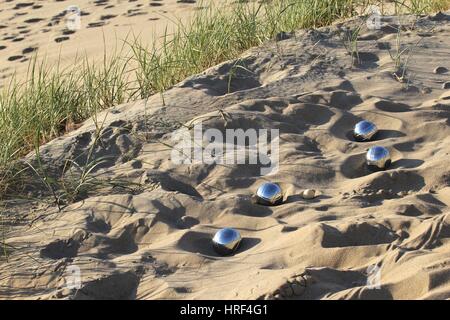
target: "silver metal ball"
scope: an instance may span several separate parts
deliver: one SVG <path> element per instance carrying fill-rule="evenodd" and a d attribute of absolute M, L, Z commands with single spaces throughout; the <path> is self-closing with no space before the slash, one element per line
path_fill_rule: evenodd
<path fill-rule="evenodd" d="M 353 134 L 356 141 L 368 141 L 372 139 L 376 134 L 379 131 L 374 123 L 369 121 L 364 120 L 359 122 L 355 125 Z"/>
<path fill-rule="evenodd" d="M 283 196 L 282 191 L 279 185 L 275 183 L 263 183 L 258 189 L 256 195 L 257 202 L 264 205 L 270 205 L 268 206 L 276 205 L 281 203 L 283 199 Z"/>
<path fill-rule="evenodd" d="M 370 148 L 367 152 L 366 157 L 366 161 L 368 166 L 375 169 L 384 169 L 390 165 L 391 163 L 391 159 L 390 154 L 387 148 L 380 146 L 375 146 Z"/>
<path fill-rule="evenodd" d="M 218 231 L 215 235 L 212 241 L 215 251 L 221 255 L 230 255 L 236 252 L 240 244 L 242 239 L 240 233 L 234 229 L 230 228 L 225 228 Z"/>

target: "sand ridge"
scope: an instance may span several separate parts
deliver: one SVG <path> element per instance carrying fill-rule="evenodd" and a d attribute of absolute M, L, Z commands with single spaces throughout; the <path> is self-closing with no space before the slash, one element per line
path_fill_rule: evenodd
<path fill-rule="evenodd" d="M 342 34 L 362 23 L 359 18 L 316 30 L 299 31 L 288 39 L 248 50 L 239 60 L 246 67 L 232 81 L 228 93 L 228 73 L 236 61 L 228 61 L 187 79 L 164 93 L 165 106 L 158 95 L 135 103 L 118 106 L 101 114 L 107 118 L 100 142 L 93 150 L 93 157 L 112 156 L 96 173 L 100 177 L 136 182 L 142 187 L 133 189 L 112 187 L 90 193 L 59 212 L 54 206 L 23 200 L 12 200 L 5 213 L 19 215 L 24 223 L 9 230 L 8 243 L 21 249 L 11 252 L 8 263 L 1 263 L 0 297 L 55 299 L 416 299 L 450 299 L 450 217 L 449 213 L 450 197 L 448 160 L 450 91 L 443 84 L 449 80 L 449 73 L 434 73 L 437 67 L 450 68 L 450 12 L 419 18 L 414 24 L 402 28 L 402 46 L 415 46 L 408 65 L 408 81 L 401 82 L 393 76 L 394 66 L 389 50 L 395 50 L 397 25 L 385 25 L 379 30 L 362 30 L 359 39 L 360 60 L 355 65 L 342 42 Z M 274 176 L 260 177 L 258 165 L 175 165 L 170 161 L 172 133 L 183 124 L 188 125 L 201 119 L 205 128 L 265 128 L 280 129 L 280 169 Z M 41 152 L 44 161 L 58 172 L 66 159 L 80 157 L 94 141 L 95 124 L 91 118 L 80 128 L 43 146 Z M 212 249 L 210 239 L 222 227 L 234 227 L 242 233 L 243 241 L 239 251 L 232 257 L 219 257 Z M 256 205 L 251 198 L 260 183 L 268 180 L 279 183 L 284 192 L 284 204 L 274 207 Z M 390 149 L 393 162 L 389 170 L 372 173 L 364 167 L 365 150 L 378 143 Z M 374 121 L 380 130 L 375 142 L 359 143 L 351 139 L 350 131 L 361 118 Z M 78 290 L 65 288 L 66 270 L 72 266 L 80 267 L 83 285 Z M 301 192 L 308 188 L 320 189 L 322 195 L 312 200 L 301 199 Z M 380 287 L 366 286 L 373 268 L 380 270 Z M 30 193 L 47 196 L 37 188 Z"/>

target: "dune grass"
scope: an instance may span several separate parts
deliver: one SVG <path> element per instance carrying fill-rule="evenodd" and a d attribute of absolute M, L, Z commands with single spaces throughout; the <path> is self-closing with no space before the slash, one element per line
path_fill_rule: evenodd
<path fill-rule="evenodd" d="M 104 109 L 129 101 L 146 98 L 156 93 L 161 93 L 183 79 L 225 60 L 236 58 L 244 51 L 275 37 L 280 32 L 289 32 L 300 28 L 319 27 L 337 20 L 363 13 L 367 7 L 381 1 L 359 0 L 268 0 L 260 2 L 240 1 L 223 9 L 224 4 L 197 11 L 193 18 L 186 24 L 177 21 L 177 32 L 163 36 L 162 44 L 145 47 L 136 38 L 131 41 L 125 41 L 121 50 L 104 56 L 103 62 L 95 63 L 85 58 L 79 59 L 70 67 L 65 69 L 32 59 L 26 79 L 22 81 L 13 80 L 0 92 L 0 196 L 17 190 L 16 178 L 25 168 L 17 164 L 15 160 L 44 143 L 68 131 L 76 124 Z M 394 0 L 396 11 L 419 14 L 450 8 L 450 0 Z"/>

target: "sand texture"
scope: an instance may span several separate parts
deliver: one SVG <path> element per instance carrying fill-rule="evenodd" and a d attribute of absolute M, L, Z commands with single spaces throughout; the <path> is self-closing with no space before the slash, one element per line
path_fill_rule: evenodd
<path fill-rule="evenodd" d="M 81 59 L 86 56 L 93 61 L 97 61 L 102 58 L 105 53 L 109 54 L 114 51 L 119 52 L 123 49 L 123 41 L 133 42 L 134 38 L 139 38 L 143 45 L 151 45 L 162 37 L 166 31 L 170 34 L 173 30 L 174 22 L 178 19 L 183 22 L 187 21 L 194 11 L 203 8 L 197 4 L 197 0 L 78 0 L 73 2 L 66 0 L 49 1 L 45 0 L 0 0 L 0 86 L 6 86 L 14 73 L 18 79 L 22 79 L 26 74 L 30 60 L 36 53 L 41 58 L 45 58 L 50 66 L 59 63 L 62 69 L 71 65 L 77 59 Z M 75 4 L 79 9 L 79 26 L 71 13 L 67 9 Z M 207 5 L 209 0 L 202 2 Z"/>
<path fill-rule="evenodd" d="M 110 157 L 94 172 L 98 179 L 133 182 L 139 187 L 109 186 L 91 191 L 59 211 L 44 188 L 38 184 L 27 192 L 42 200 L 12 199 L 4 210 L 6 217 L 14 218 L 14 224 L 9 227 L 7 243 L 16 248 L 0 266 L 0 298 L 84 299 L 450 299 L 450 122 L 450 74 L 444 70 L 450 69 L 450 12 L 423 17 L 402 26 L 384 23 L 380 30 L 368 30 L 359 18 L 315 30 L 300 31 L 284 40 L 271 42 L 243 53 L 238 62 L 244 66 L 233 77 L 228 93 L 228 74 L 237 61 L 228 61 L 185 80 L 164 93 L 165 107 L 159 94 L 143 101 L 119 106 L 97 116 L 106 118 L 100 141 L 91 154 L 93 158 Z M 173 132 L 183 124 L 189 125 L 201 119 L 205 128 L 280 129 L 280 169 L 275 175 L 260 177 L 259 165 L 174 164 L 170 159 Z M 41 147 L 42 160 L 59 176 L 67 158 L 82 162 L 94 140 L 95 125 L 91 118 L 78 129 Z M 243 236 L 242 246 L 234 256 L 222 257 L 214 253 L 210 241 L 215 232 L 222 227 L 235 227 Z M 268 180 L 279 183 L 284 192 L 284 204 L 273 207 L 257 205 L 251 199 L 259 184 Z M 387 171 L 369 172 L 364 165 L 365 150 L 374 145 L 389 147 L 393 162 Z M 350 133 L 353 127 L 362 118 L 376 123 L 380 131 L 375 141 L 364 143 L 353 142 Z M 401 45 L 412 47 L 404 79 L 393 77 L 395 66 L 390 54 L 396 53 L 398 27 L 401 31 Z M 342 41 L 345 30 L 363 24 L 358 40 L 359 61 L 353 61 Z M 67 271 L 72 265 L 81 268 L 82 283 L 80 290 L 65 287 Z M 379 287 L 366 286 L 373 267 L 378 267 L 380 278 Z M 320 190 L 318 198 L 306 200 L 301 195 L 304 189 Z"/>

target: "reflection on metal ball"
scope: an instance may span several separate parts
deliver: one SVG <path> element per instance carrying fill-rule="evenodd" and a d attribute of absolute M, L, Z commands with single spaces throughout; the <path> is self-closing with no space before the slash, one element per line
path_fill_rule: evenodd
<path fill-rule="evenodd" d="M 256 198 L 258 203 L 264 205 L 270 205 L 268 206 L 276 205 L 280 204 L 283 200 L 283 196 L 282 191 L 279 185 L 275 183 L 263 183 L 258 189 L 256 194 Z"/>
<path fill-rule="evenodd" d="M 387 148 L 380 146 L 375 146 L 371 148 L 367 152 L 366 156 L 366 160 L 367 164 L 370 168 L 377 169 L 384 169 L 388 167 L 391 163 L 391 159 L 390 154 Z"/>
<path fill-rule="evenodd" d="M 225 228 L 218 231 L 215 235 L 213 239 L 213 246 L 216 252 L 221 255 L 230 255 L 236 252 L 240 244 L 242 239 L 240 233 L 234 229 L 230 228 Z"/>
<path fill-rule="evenodd" d="M 369 121 L 364 120 L 357 123 L 354 128 L 354 132 L 353 134 L 356 141 L 361 141 L 359 142 L 367 141 L 371 140 L 376 134 L 378 130 L 375 124 Z"/>

